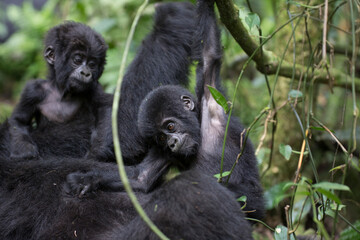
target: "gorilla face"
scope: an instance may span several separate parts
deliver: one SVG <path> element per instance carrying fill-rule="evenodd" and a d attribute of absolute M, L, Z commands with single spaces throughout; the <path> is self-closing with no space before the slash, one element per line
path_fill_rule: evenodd
<path fill-rule="evenodd" d="M 200 144 L 200 126 L 198 118 L 198 113 L 194 98 L 186 89 L 178 86 L 162 86 L 150 92 L 141 105 L 140 108 L 138 120 L 138 127 L 140 132 L 153 146 L 155 145 L 163 150 L 175 155 L 179 155 L 187 157 L 195 155 Z"/>
<path fill-rule="evenodd" d="M 192 132 L 187 129 L 184 129 L 185 124 L 180 120 L 174 117 L 162 119 L 160 127 L 158 130 L 158 134 L 156 137 L 156 141 L 160 145 L 165 149 L 169 149 L 172 153 L 182 155 L 188 156 L 196 154 L 199 144 L 196 137 L 196 133 Z"/>

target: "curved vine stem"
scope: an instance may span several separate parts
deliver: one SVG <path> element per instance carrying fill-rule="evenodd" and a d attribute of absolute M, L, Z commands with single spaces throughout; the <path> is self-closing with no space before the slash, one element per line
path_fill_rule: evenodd
<path fill-rule="evenodd" d="M 116 159 L 118 166 L 121 180 L 128 195 L 135 208 L 139 215 L 145 222 L 149 227 L 160 239 L 164 240 L 168 239 L 156 226 L 150 219 L 146 214 L 144 210 L 141 206 L 136 197 L 130 185 L 129 181 L 127 177 L 123 160 L 121 154 L 120 144 L 118 134 L 117 115 L 119 106 L 120 92 L 122 80 L 124 73 L 126 61 L 130 46 L 134 33 L 136 27 L 140 17 L 142 13 L 148 4 L 149 0 L 145 0 L 139 8 L 137 12 L 129 33 L 126 43 L 119 72 L 119 77 L 117 81 L 116 89 L 114 95 L 112 110 L 112 126 L 114 146 L 115 151 Z"/>

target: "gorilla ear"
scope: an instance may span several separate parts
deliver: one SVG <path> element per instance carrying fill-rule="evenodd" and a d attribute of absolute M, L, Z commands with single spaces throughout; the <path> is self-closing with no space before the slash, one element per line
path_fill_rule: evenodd
<path fill-rule="evenodd" d="M 49 46 L 45 49 L 44 56 L 46 60 L 50 65 L 54 65 L 55 59 L 55 55 L 53 46 L 49 45 L 51 46 Z"/>
<path fill-rule="evenodd" d="M 187 110 L 191 111 L 194 110 L 195 105 L 191 98 L 191 97 L 184 95 L 182 95 L 181 98 L 182 102 L 183 100 L 184 105 L 184 109 Z"/>

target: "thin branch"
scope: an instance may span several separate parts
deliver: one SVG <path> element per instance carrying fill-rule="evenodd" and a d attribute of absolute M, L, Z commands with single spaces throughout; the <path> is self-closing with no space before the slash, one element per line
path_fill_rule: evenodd
<path fill-rule="evenodd" d="M 146 214 L 137 199 L 131 187 L 128 179 L 126 173 L 124 164 L 121 153 L 118 131 L 117 119 L 120 95 L 120 91 L 121 87 L 122 79 L 124 75 L 125 67 L 126 60 L 135 29 L 139 19 L 142 13 L 148 4 L 149 0 L 145 0 L 139 8 L 137 12 L 134 20 L 131 27 L 130 32 L 127 39 L 124 52 L 122 58 L 122 60 L 119 71 L 119 77 L 117 81 L 116 89 L 114 95 L 113 105 L 112 112 L 112 126 L 114 146 L 115 153 L 120 175 L 121 180 L 128 195 L 136 210 L 140 216 L 154 233 L 162 240 L 169 240 L 154 224 Z"/>
<path fill-rule="evenodd" d="M 233 2 L 233 0 L 216 0 L 216 2 L 220 15 L 221 20 L 226 27 L 237 42 L 242 48 L 248 56 L 252 55 L 259 45 L 251 36 L 243 24 L 239 16 L 239 10 Z M 280 58 L 270 51 L 265 51 L 263 55 L 259 52 L 255 53 L 253 60 L 256 62 L 258 70 L 263 73 L 271 74 L 275 74 L 279 63 Z M 337 69 L 332 69 L 329 71 L 335 80 L 333 86 L 346 87 L 346 79 L 350 76 Z M 280 76 L 291 78 L 293 70 L 293 65 L 287 61 L 283 61 L 282 65 L 279 72 Z M 317 82 L 327 84 L 329 83 L 329 78 L 328 73 L 318 69 L 315 69 L 313 75 L 316 76 Z M 307 67 L 298 65 L 297 64 L 295 72 L 295 78 L 299 80 L 301 73 Z M 355 91 L 360 92 L 360 78 L 354 78 Z"/>
<path fill-rule="evenodd" d="M 325 63 L 326 61 L 326 56 L 327 52 L 326 50 L 327 40 L 326 42 L 327 36 L 327 30 L 328 14 L 328 0 L 325 0 L 324 17 L 323 26 L 323 30 L 322 53 L 322 59 Z"/>

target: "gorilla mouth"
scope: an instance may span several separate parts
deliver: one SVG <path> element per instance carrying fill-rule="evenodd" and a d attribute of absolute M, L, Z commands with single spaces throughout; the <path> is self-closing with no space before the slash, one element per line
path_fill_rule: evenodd
<path fill-rule="evenodd" d="M 181 155 L 187 157 L 191 156 L 196 154 L 198 145 L 187 133 L 183 138 L 182 141 L 179 142 L 175 149 L 171 149 L 172 152 L 178 155 Z"/>
<path fill-rule="evenodd" d="M 175 153 L 181 153 L 182 149 L 182 148 L 184 145 L 184 144 L 187 140 L 187 136 L 184 136 L 184 138 L 180 140 L 176 145 L 175 143 L 175 147 L 171 148 L 169 145 L 170 150 Z"/>

